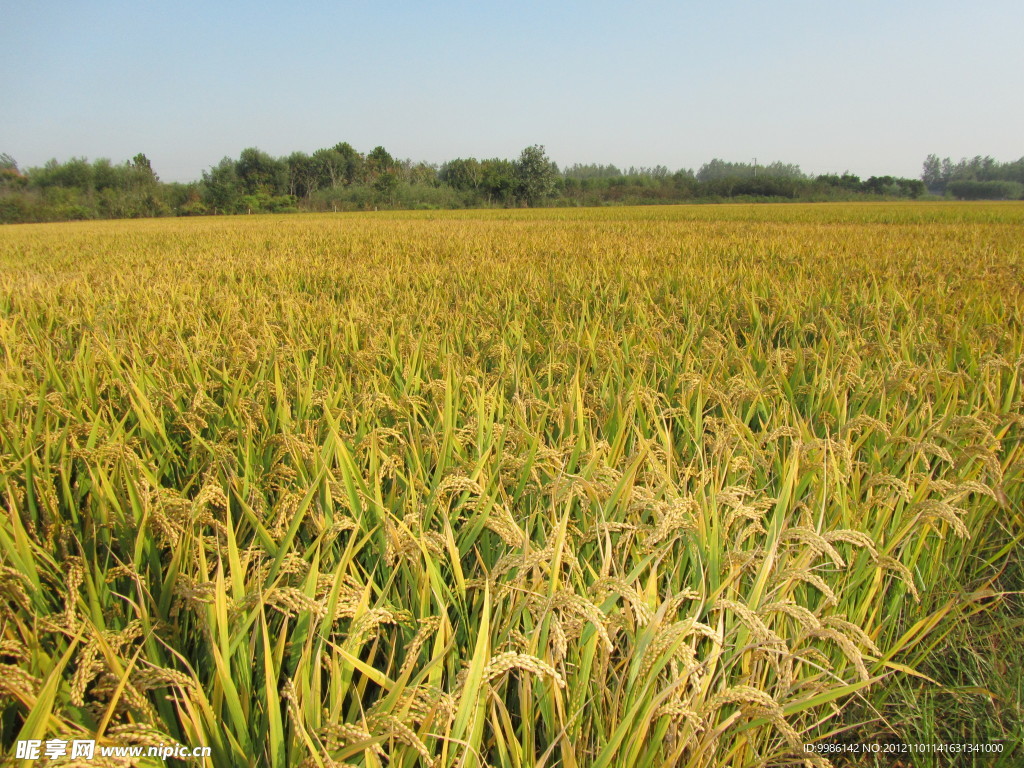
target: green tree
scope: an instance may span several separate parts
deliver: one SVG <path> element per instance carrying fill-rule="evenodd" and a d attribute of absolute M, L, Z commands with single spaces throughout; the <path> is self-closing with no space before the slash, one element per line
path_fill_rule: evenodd
<path fill-rule="evenodd" d="M 333 149 L 319 149 L 313 153 L 312 158 L 318 177 L 319 187 L 324 187 L 335 189 L 345 182 L 346 159 L 339 151 Z"/>
<path fill-rule="evenodd" d="M 142 174 L 150 176 L 154 182 L 160 180 L 152 168 L 151 162 L 146 155 L 142 153 L 137 153 L 132 159 L 130 165 Z"/>
<path fill-rule="evenodd" d="M 746 179 L 753 178 L 793 179 L 801 180 L 807 178 L 798 165 L 779 162 L 774 162 L 767 164 L 759 164 L 739 162 L 729 162 L 716 158 L 702 165 L 696 175 L 697 180 L 703 183 L 714 181 Z"/>
<path fill-rule="evenodd" d="M 533 145 L 522 150 L 519 158 L 514 164 L 514 171 L 517 187 L 517 192 L 521 200 L 530 206 L 536 205 L 554 193 L 559 175 L 558 166 L 548 158 L 542 145 Z"/>
<path fill-rule="evenodd" d="M 238 179 L 244 191 L 248 194 L 263 192 L 271 195 L 284 193 L 287 188 L 288 173 L 286 164 L 278 160 L 256 148 L 248 148 L 243 150 L 236 165 L 236 171 Z"/>
<path fill-rule="evenodd" d="M 923 164 L 921 179 L 929 191 L 934 194 L 943 194 L 948 183 L 949 179 L 943 172 L 943 162 L 934 154 L 929 154 Z"/>
<path fill-rule="evenodd" d="M 511 203 L 516 190 L 516 173 L 514 163 L 505 159 L 496 158 L 481 161 L 481 189 L 486 193 L 488 203 L 496 202 L 506 205 Z"/>
<path fill-rule="evenodd" d="M 458 158 L 447 162 L 442 166 L 438 176 L 442 182 L 460 191 L 477 191 L 480 187 L 483 176 L 481 163 L 474 158 L 463 159 Z"/>
<path fill-rule="evenodd" d="M 236 164 L 231 158 L 225 157 L 218 165 L 203 173 L 203 199 L 207 207 L 215 213 L 235 213 L 243 191 L 236 169 Z"/>
<path fill-rule="evenodd" d="M 373 185 L 376 190 L 388 203 L 393 204 L 394 200 L 394 194 L 397 188 L 399 181 L 397 173 L 393 170 L 387 170 L 377 175 Z"/>
<path fill-rule="evenodd" d="M 33 185 L 39 188 L 59 187 L 64 188 L 75 188 L 81 190 L 93 190 L 93 165 L 85 158 L 72 158 L 63 164 L 54 159 L 50 159 L 42 168 L 31 169 L 30 178 Z"/>
<path fill-rule="evenodd" d="M 917 198 L 924 194 L 926 190 L 926 186 L 923 181 L 917 179 L 897 178 L 896 182 L 900 195 L 904 197 Z"/>
<path fill-rule="evenodd" d="M 409 183 L 415 185 L 423 185 L 438 186 L 438 170 L 436 166 L 425 162 L 413 163 L 407 160 L 403 167 L 404 174 Z"/>
<path fill-rule="evenodd" d="M 951 181 L 947 187 L 949 192 L 958 199 L 965 200 L 990 200 L 1019 199 L 1024 193 L 1024 186 L 1017 182 L 1009 181 L 980 181 L 968 179 Z"/>
<path fill-rule="evenodd" d="M 127 188 L 126 167 L 122 166 L 118 167 L 113 166 L 109 159 L 102 158 L 94 161 L 93 166 L 93 178 L 95 187 L 98 192 L 107 189 L 123 189 Z"/>
<path fill-rule="evenodd" d="M 318 162 L 304 152 L 293 152 L 285 161 L 287 168 L 287 186 L 288 194 L 297 197 L 308 198 L 319 188 L 321 175 Z"/>
<path fill-rule="evenodd" d="M 567 179 L 587 180 L 594 179 L 600 179 L 618 177 L 623 175 L 622 171 L 614 165 L 592 164 L 585 164 L 575 163 L 574 165 L 563 170 L 563 177 Z"/>
<path fill-rule="evenodd" d="M 361 154 L 357 151 L 347 142 L 342 142 L 334 146 L 333 150 L 339 154 L 343 160 L 343 175 L 346 186 L 358 182 L 362 180 L 365 168 L 365 160 Z"/>
<path fill-rule="evenodd" d="M 396 163 L 392 155 L 382 146 L 377 146 L 366 156 L 366 163 L 370 174 L 373 179 L 381 175 L 395 170 Z"/>

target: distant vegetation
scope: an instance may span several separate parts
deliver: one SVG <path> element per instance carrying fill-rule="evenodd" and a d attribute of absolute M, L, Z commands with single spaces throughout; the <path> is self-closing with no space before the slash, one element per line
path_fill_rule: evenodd
<path fill-rule="evenodd" d="M 695 172 L 689 169 L 673 171 L 664 166 L 621 169 L 613 165 L 577 164 L 561 169 L 547 157 L 542 146 L 527 147 L 516 160 L 458 158 L 439 165 L 397 159 L 380 145 L 365 155 L 345 141 L 329 148 L 277 158 L 255 148 L 244 149 L 237 159 L 225 158 L 192 183 L 162 183 L 144 153 L 122 164 L 77 158 L 22 170 L 10 155 L 0 155 L 0 223 L 65 220 L 307 211 L 548 206 L 589 206 L 723 201 L 911 199 L 927 194 L 960 199 L 1019 199 L 1024 197 L 1024 158 L 1004 164 L 982 156 L 956 163 L 929 154 L 920 179 L 874 176 L 864 180 L 850 173 L 810 176 L 791 163 L 736 163 L 714 158 Z"/>
<path fill-rule="evenodd" d="M 964 158 L 958 163 L 954 163 L 948 157 L 941 160 L 935 155 L 929 155 L 925 160 L 921 177 L 929 192 L 938 195 L 948 195 L 960 199 L 1021 199 L 1024 195 L 1024 157 L 1012 162 L 1000 163 L 989 157 L 977 156 L 969 160 Z"/>

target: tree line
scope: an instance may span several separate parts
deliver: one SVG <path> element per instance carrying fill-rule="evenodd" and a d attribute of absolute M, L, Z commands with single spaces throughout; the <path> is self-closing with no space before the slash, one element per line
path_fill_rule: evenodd
<path fill-rule="evenodd" d="M 537 206 L 585 206 L 739 200 L 837 200 L 919 198 L 926 194 L 967 199 L 1017 199 L 1024 196 L 1024 158 L 1007 164 L 980 157 L 955 163 L 928 155 L 920 180 L 878 175 L 863 180 L 852 173 L 807 175 L 796 165 L 777 162 L 764 164 L 711 160 L 699 168 L 673 171 L 664 166 L 621 169 L 613 165 L 577 164 L 560 169 L 538 144 L 525 148 L 516 159 L 457 158 L 438 165 L 396 158 L 381 145 L 364 154 L 345 141 L 331 147 L 276 157 L 255 148 L 244 149 L 237 159 L 225 157 L 193 183 L 162 183 L 145 154 L 139 154 L 122 164 L 77 158 L 22 170 L 10 155 L 0 155 L 0 222 L 287 212 Z"/>
<path fill-rule="evenodd" d="M 1012 162 L 1001 163 L 990 157 L 976 156 L 970 159 L 965 158 L 955 163 L 948 157 L 941 160 L 933 153 L 924 160 L 922 180 L 929 192 L 938 195 L 948 195 L 961 199 L 1024 199 L 1024 157 Z"/>

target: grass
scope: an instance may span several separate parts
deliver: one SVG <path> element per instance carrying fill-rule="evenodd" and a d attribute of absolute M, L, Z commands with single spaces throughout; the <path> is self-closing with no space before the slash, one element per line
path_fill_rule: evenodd
<path fill-rule="evenodd" d="M 0 740 L 97 737 L 105 743 L 210 745 L 210 766 L 750 766 L 816 763 L 801 746 L 851 728 L 863 736 L 1003 738 L 1020 755 L 1020 661 L 1009 652 L 1019 626 L 1024 376 L 1024 206 L 885 204 L 366 214 L 15 226 L 0 231 L 0 607 Z"/>

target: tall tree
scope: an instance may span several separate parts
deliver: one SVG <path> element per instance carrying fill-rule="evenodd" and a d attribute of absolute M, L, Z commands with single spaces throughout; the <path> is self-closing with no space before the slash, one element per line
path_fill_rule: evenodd
<path fill-rule="evenodd" d="M 481 161 L 481 189 L 486 192 L 489 204 L 495 202 L 506 204 L 511 203 L 516 190 L 516 172 L 514 164 L 509 160 L 497 158 Z"/>
<path fill-rule="evenodd" d="M 409 159 L 403 163 L 403 172 L 406 179 L 410 184 L 419 184 L 436 186 L 438 182 L 438 170 L 436 166 L 425 162 L 412 163 Z"/>
<path fill-rule="evenodd" d="M 203 193 L 204 201 L 208 207 L 216 213 L 235 213 L 242 191 L 236 168 L 236 164 L 231 158 L 225 157 L 218 165 L 203 173 Z"/>
<path fill-rule="evenodd" d="M 463 159 L 458 158 L 447 162 L 441 168 L 439 176 L 442 181 L 452 187 L 461 191 L 477 190 L 480 186 L 482 179 L 482 167 L 479 161 L 474 158 Z"/>
<path fill-rule="evenodd" d="M 345 182 L 345 157 L 335 149 L 319 149 L 313 153 L 312 159 L 317 171 L 320 186 L 335 189 Z"/>
<path fill-rule="evenodd" d="M 929 154 L 926 158 L 923 164 L 921 178 L 928 190 L 935 194 L 943 194 L 947 183 L 949 179 L 944 178 L 942 163 L 936 154 Z"/>
<path fill-rule="evenodd" d="M 236 173 L 244 191 L 248 194 L 263 192 L 272 195 L 283 193 L 287 186 L 287 165 L 256 148 L 246 148 L 242 152 L 236 165 Z"/>
<path fill-rule="evenodd" d="M 306 153 L 297 151 L 288 156 L 286 161 L 288 184 L 288 194 L 298 197 L 307 198 L 319 188 L 320 176 L 317 162 Z"/>
<path fill-rule="evenodd" d="M 362 181 L 364 171 L 365 161 L 362 155 L 347 142 L 342 142 L 334 146 L 333 150 L 343 157 L 343 173 L 345 184 L 349 185 Z"/>
<path fill-rule="evenodd" d="M 144 153 L 137 153 L 132 159 L 130 164 L 133 168 L 147 173 L 152 176 L 154 180 L 158 180 L 158 178 L 153 170 L 151 162 Z"/>
<path fill-rule="evenodd" d="M 371 176 L 376 177 L 389 172 L 394 172 L 396 163 L 392 155 L 382 146 L 377 146 L 366 156 L 366 163 Z"/>
<path fill-rule="evenodd" d="M 519 158 L 514 164 L 514 169 L 517 185 L 517 190 L 520 197 L 527 205 L 534 206 L 554 193 L 559 173 L 557 165 L 548 158 L 542 145 L 533 145 L 522 150 Z"/>

